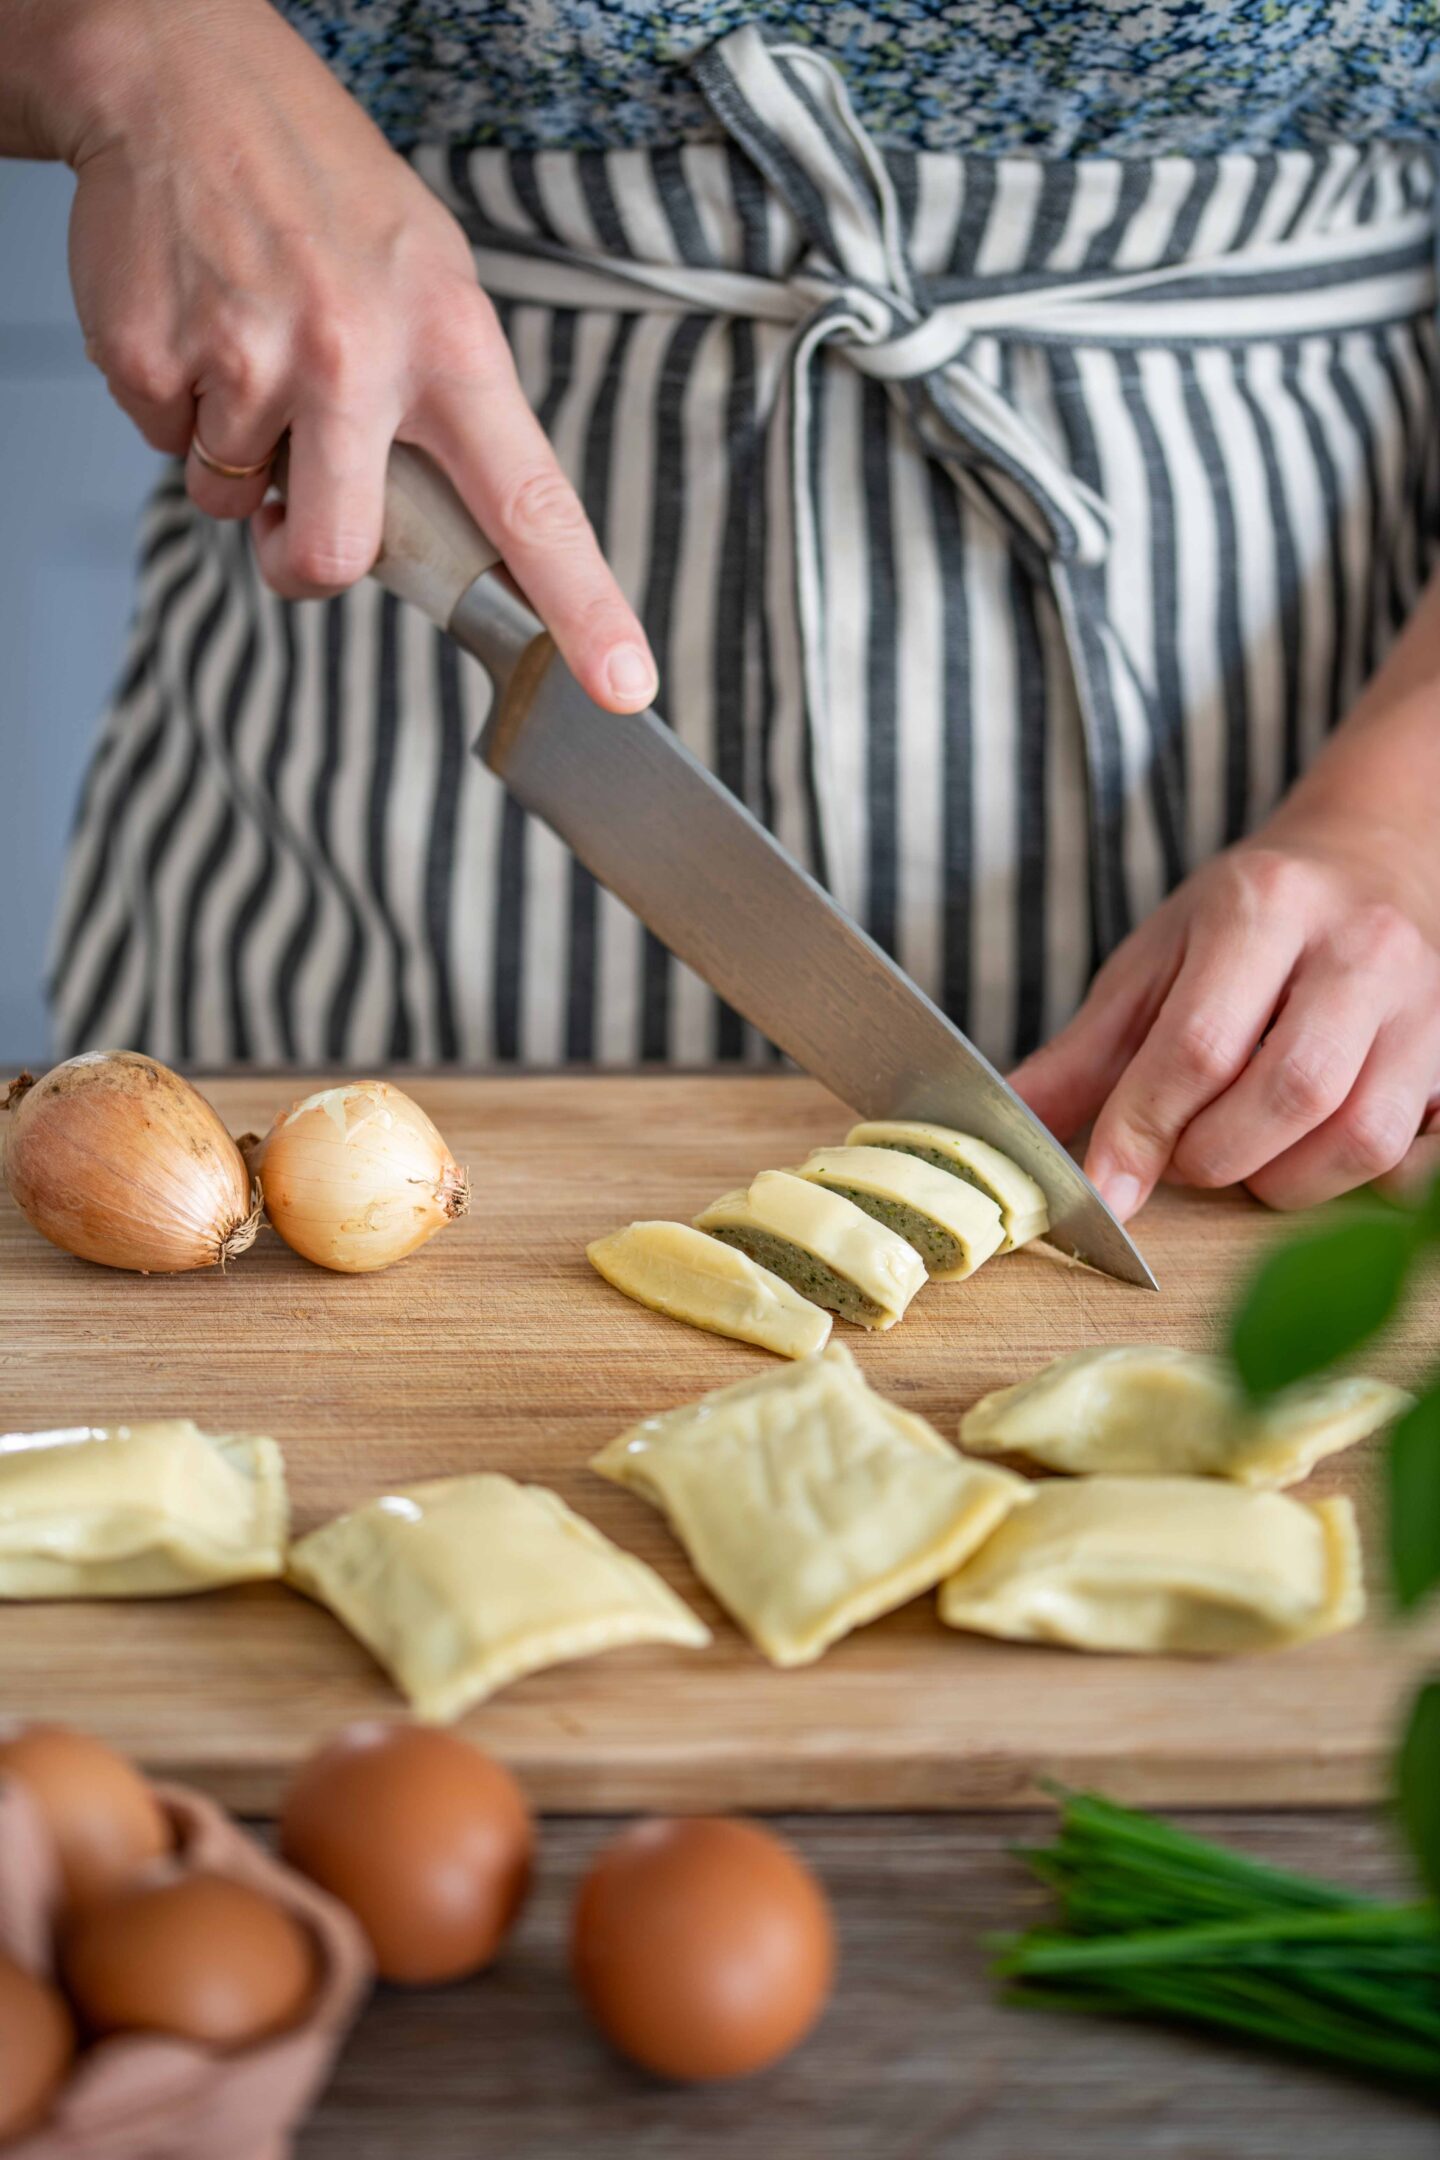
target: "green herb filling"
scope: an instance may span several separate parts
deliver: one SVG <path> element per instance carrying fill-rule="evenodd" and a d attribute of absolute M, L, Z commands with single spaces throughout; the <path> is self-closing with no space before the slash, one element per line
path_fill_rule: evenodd
<path fill-rule="evenodd" d="M 741 1226 L 716 1226 L 710 1234 L 737 1249 L 784 1280 L 812 1302 L 856 1324 L 869 1326 L 886 1317 L 885 1310 L 866 1297 L 857 1285 L 837 1273 L 815 1255 L 769 1232 Z"/>
<path fill-rule="evenodd" d="M 961 1265 L 966 1256 L 962 1242 L 936 1221 L 903 1202 L 846 1185 L 832 1184 L 827 1179 L 826 1188 L 848 1199 L 875 1220 L 899 1235 L 919 1253 L 929 1273 L 945 1272 Z"/>
<path fill-rule="evenodd" d="M 1004 1204 L 994 1189 L 977 1174 L 954 1159 L 936 1150 L 917 1145 L 904 1145 L 891 1141 L 880 1143 L 893 1151 L 907 1154 L 951 1175 L 979 1191 L 1001 1208 L 1002 1216 L 1005 1212 Z"/>

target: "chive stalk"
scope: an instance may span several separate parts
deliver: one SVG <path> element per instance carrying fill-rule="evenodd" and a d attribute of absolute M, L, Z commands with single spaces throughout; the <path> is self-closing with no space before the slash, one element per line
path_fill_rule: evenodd
<path fill-rule="evenodd" d="M 1062 1794 L 1060 1834 L 1050 1847 L 1021 1849 L 1018 1855 L 1059 1900 L 1062 1923 L 997 1940 L 994 1969 L 1014 2001 L 1038 2006 L 1200 2023 L 1440 2095 L 1440 1918 L 1432 1905 L 1391 1905 L 1248 1858 L 1096 1795 Z"/>

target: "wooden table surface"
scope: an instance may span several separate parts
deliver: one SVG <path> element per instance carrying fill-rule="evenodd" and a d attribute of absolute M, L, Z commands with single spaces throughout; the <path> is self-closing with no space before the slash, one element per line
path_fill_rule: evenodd
<path fill-rule="evenodd" d="M 1187 2033 L 1001 2007 L 984 1972 L 983 1935 L 1029 1921 L 1044 1901 L 1005 1848 L 1044 1827 L 1026 1816 L 925 1816 L 781 1820 L 825 1881 L 836 1906 L 844 1953 L 838 1991 L 816 2035 L 786 2063 L 751 2082 L 713 2089 L 662 2087 L 617 2061 L 589 2029 L 565 1982 L 564 1945 L 570 1896 L 588 1858 L 610 1826 L 565 1818 L 545 1824 L 538 1893 L 501 1960 L 488 1974 L 452 1990 L 420 1994 L 381 1991 L 353 2034 L 333 2082 L 300 2141 L 298 2160 L 982 2160 L 1436 2160 L 1440 2130 L 1434 2111 L 1314 2068 Z M 1195 1817 L 1190 1825 L 1271 1858 L 1384 1893 L 1397 1887 L 1394 1846 L 1372 1817 L 1337 1814 Z"/>

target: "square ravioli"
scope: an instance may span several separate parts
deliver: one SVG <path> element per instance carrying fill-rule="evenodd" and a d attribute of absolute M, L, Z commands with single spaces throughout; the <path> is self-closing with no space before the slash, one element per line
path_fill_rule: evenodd
<path fill-rule="evenodd" d="M 702 1579 L 764 1654 L 781 1668 L 809 1664 L 841 1636 L 933 1587 L 972 1553 L 1031 1492 L 1024 1479 L 964 1460 L 924 1420 L 891 1404 L 868 1386 L 848 1350 L 834 1344 L 821 1356 L 705 1396 L 700 1402 L 647 1419 L 610 1443 L 593 1462 L 598 1473 L 634 1490 L 662 1510 Z"/>
<path fill-rule="evenodd" d="M 1154 1344 L 1088 1348 L 1057 1359 L 1029 1379 L 983 1397 L 961 1420 L 961 1447 L 978 1455 L 1013 1454 L 1062 1473 L 1149 1477 L 1181 1474 L 1223 1477 L 1254 1488 L 1281 1488 L 1301 1481 L 1320 1461 L 1391 1425 L 1412 1402 L 1403 1390 L 1363 1376 L 1328 1375 L 1296 1385 L 1256 1408 L 1249 1405 L 1222 1359 Z"/>
<path fill-rule="evenodd" d="M 1278 1648 L 1341 1630 L 1357 1622 L 1364 1610 L 1362 1566 L 1353 1508 L 1345 1498 L 1305 1503 L 1275 1491 L 1251 1491 L 1212 1479 L 1097 1477 L 1045 1481 L 1025 1514 L 1014 1518 L 940 1589 L 939 1616 L 951 1626 L 1014 1640 L 1060 1644 L 1094 1651 L 1209 1656 Z"/>
<path fill-rule="evenodd" d="M 183 1418 L 0 1436 L 0 1599 L 141 1598 L 182 1595 L 240 1582 L 277 1577 L 283 1572 L 289 1513 L 283 1458 L 276 1441 L 264 1436 L 210 1436 Z"/>
<path fill-rule="evenodd" d="M 387 1670 L 423 1720 L 447 1723 L 506 1684 L 538 1669 L 632 1643 L 668 1643 L 699 1648 L 710 1641 L 709 1630 L 646 1564 L 620 1549 L 552 1492 L 490 1472 L 413 1485 L 377 1497 L 299 1540 L 290 1551 L 289 1580 L 334 1613 Z"/>

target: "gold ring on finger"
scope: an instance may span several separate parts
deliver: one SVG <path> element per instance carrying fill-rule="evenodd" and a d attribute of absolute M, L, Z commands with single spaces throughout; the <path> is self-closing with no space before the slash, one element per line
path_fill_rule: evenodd
<path fill-rule="evenodd" d="M 238 465 L 224 462 L 207 449 L 197 431 L 192 437 L 190 449 L 197 462 L 215 476 L 229 480 L 249 480 L 267 472 L 274 461 L 278 444 L 259 461 L 251 464 Z"/>

